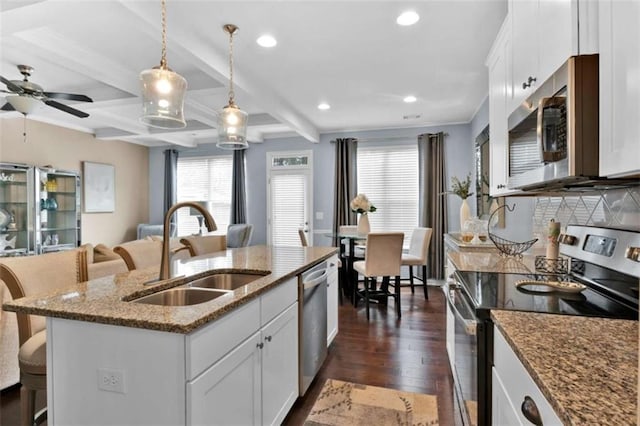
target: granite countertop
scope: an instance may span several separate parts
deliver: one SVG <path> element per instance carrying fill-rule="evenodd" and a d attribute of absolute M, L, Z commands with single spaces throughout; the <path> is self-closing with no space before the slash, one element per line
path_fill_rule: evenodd
<path fill-rule="evenodd" d="M 506 311 L 492 311 L 491 315 L 494 322 L 551 405 L 560 419 L 567 425 L 593 425 L 597 424 L 626 425 L 636 424 L 637 416 L 638 354 L 638 321 Z"/>
<path fill-rule="evenodd" d="M 270 289 L 337 253 L 337 247 L 289 247 L 249 246 L 173 262 L 173 275 L 178 277 L 151 285 L 143 284 L 158 277 L 158 268 L 133 271 L 83 282 L 52 293 L 10 301 L 3 305 L 4 310 L 45 316 L 179 333 L 188 333 L 205 324 L 244 304 Z M 263 275 L 256 280 L 226 295 L 205 303 L 188 306 L 159 306 L 127 301 L 155 292 L 180 285 L 189 280 L 209 275 L 211 271 L 224 272 L 252 272 Z"/>

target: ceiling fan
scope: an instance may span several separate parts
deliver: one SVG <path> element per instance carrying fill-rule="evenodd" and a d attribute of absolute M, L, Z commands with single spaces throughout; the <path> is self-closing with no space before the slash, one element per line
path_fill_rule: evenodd
<path fill-rule="evenodd" d="M 25 115 L 34 111 L 40 102 L 52 107 L 81 118 L 87 118 L 89 114 L 56 101 L 55 99 L 60 99 L 84 102 L 93 102 L 93 100 L 87 96 L 83 95 L 66 93 L 48 92 L 43 91 L 42 87 L 28 80 L 34 70 L 31 66 L 25 65 L 17 65 L 20 72 L 24 77 L 23 80 L 9 80 L 0 75 L 0 81 L 5 84 L 8 90 L 0 90 L 0 92 L 7 93 L 6 97 L 7 103 L 0 108 L 0 110 L 9 111 L 17 110 Z"/>

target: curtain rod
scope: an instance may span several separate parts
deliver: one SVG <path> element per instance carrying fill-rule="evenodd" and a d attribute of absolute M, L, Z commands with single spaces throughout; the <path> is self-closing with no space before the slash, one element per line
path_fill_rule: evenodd
<path fill-rule="evenodd" d="M 384 137 L 380 137 L 360 138 L 356 137 L 352 138 L 355 139 L 359 142 L 368 142 L 384 140 L 388 141 L 401 140 L 407 140 L 412 138 L 416 139 L 420 135 L 416 135 L 414 136 L 396 136 Z M 442 134 L 445 136 L 449 136 L 449 133 L 445 132 Z M 335 143 L 335 139 L 333 139 L 329 142 L 334 143 Z"/>

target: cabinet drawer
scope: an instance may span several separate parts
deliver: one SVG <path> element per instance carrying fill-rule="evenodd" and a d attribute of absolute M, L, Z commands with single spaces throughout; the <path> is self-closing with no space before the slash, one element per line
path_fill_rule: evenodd
<path fill-rule="evenodd" d="M 260 300 L 256 299 L 232 311 L 209 325 L 203 327 L 188 335 L 186 345 L 186 372 L 187 380 L 191 380 L 226 354 L 260 328 Z"/>
<path fill-rule="evenodd" d="M 261 298 L 261 305 L 260 326 L 264 325 L 270 321 L 298 299 L 298 290 L 297 288 L 298 278 L 296 277 L 285 282 L 264 294 Z"/>
<path fill-rule="evenodd" d="M 512 403 L 514 411 L 518 414 L 521 424 L 531 424 L 522 413 L 521 407 L 524 401 L 527 396 L 534 401 L 544 425 L 561 425 L 562 423 L 551 406 L 516 355 L 499 330 L 494 326 L 494 365 L 495 373 L 501 380 L 504 392 Z"/>

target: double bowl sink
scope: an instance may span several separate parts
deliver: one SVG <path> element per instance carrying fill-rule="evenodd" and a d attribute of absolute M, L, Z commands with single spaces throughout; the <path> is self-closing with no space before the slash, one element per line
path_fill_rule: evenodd
<path fill-rule="evenodd" d="M 137 303 L 167 306 L 188 306 L 208 302 L 217 298 L 233 292 L 234 290 L 243 286 L 264 276 L 260 274 L 238 273 L 217 273 L 208 276 L 190 281 L 180 286 L 161 291 L 132 300 L 132 302 Z"/>

